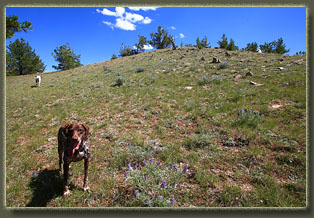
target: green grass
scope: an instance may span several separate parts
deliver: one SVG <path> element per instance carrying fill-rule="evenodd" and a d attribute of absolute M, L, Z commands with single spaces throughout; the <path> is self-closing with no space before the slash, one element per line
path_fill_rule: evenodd
<path fill-rule="evenodd" d="M 146 202 L 147 198 L 151 199 L 151 205 L 162 207 L 172 205 L 170 200 L 173 196 L 173 207 L 306 207 L 306 74 L 305 57 L 295 56 L 287 56 L 281 61 L 282 55 L 234 51 L 230 57 L 225 57 L 223 49 L 213 49 L 177 48 L 177 50 L 166 49 L 154 51 L 94 64 L 66 71 L 44 74 L 41 86 L 33 89 L 34 81 L 33 75 L 6 77 L 6 206 L 11 207 L 40 206 L 51 207 L 120 207 L 149 206 Z M 85 122 L 92 128 L 90 136 L 92 156 L 89 172 L 90 193 L 86 193 L 82 190 L 83 178 L 83 162 L 73 163 L 70 172 L 70 184 L 72 195 L 64 200 L 62 196 L 62 176 L 55 174 L 58 167 L 57 142 L 57 133 L 60 126 L 69 122 Z M 189 167 L 187 173 L 183 175 L 174 190 L 160 190 L 160 176 L 173 176 L 171 171 L 161 166 L 169 166 L 173 163 L 180 171 L 186 163 Z M 129 163 L 139 164 L 139 168 L 128 182 L 124 175 Z M 156 174 L 149 183 L 135 179 L 149 173 Z M 148 172 L 142 162 L 151 160 L 160 161 L 159 166 L 153 164 Z M 211 63 L 212 56 L 228 63 L 227 67 Z M 143 198 L 134 198 L 134 191 L 140 187 L 146 187 L 141 191 Z M 298 59 L 304 59 L 302 66 L 292 63 Z M 246 110 L 252 109 L 252 113 L 239 114 L 242 108 Z M 264 85 L 258 86 L 250 85 L 250 80 Z M 239 74 L 243 76 L 234 82 L 234 76 Z M 245 76 L 248 71 L 253 72 L 253 76 Z M 283 71 L 277 70 L 279 66 L 285 67 Z M 271 108 L 276 104 L 280 104 L 280 108 Z M 163 198 L 157 198 L 162 191 Z"/>

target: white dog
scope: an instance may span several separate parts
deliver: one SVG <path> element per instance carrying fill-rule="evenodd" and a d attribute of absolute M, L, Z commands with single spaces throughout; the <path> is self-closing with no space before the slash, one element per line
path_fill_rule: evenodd
<path fill-rule="evenodd" d="M 37 87 L 39 87 L 41 82 L 41 76 L 37 76 L 39 75 L 35 76 L 35 82 Z"/>

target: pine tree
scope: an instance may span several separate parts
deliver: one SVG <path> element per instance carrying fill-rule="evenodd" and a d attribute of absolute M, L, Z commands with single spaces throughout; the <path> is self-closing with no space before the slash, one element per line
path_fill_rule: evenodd
<path fill-rule="evenodd" d="M 172 36 L 167 34 L 169 33 L 160 26 L 158 28 L 158 32 L 156 33 L 152 33 L 150 34 L 151 38 L 150 42 L 149 40 L 149 44 L 150 44 L 157 49 L 161 49 L 168 48 L 172 45 L 171 38 Z"/>
<path fill-rule="evenodd" d="M 75 55 L 72 49 L 70 47 L 68 42 L 66 45 L 63 45 L 54 49 L 54 53 L 52 53 L 52 55 L 55 59 L 58 63 L 59 62 L 58 66 L 51 66 L 57 70 L 66 70 L 81 66 L 82 66 L 80 62 L 80 55 Z"/>
<path fill-rule="evenodd" d="M 22 38 L 18 39 L 12 43 L 12 42 L 7 46 L 6 63 L 6 67 L 7 75 L 23 75 L 36 73 L 40 73 L 44 72 L 46 66 L 44 64 L 37 54 L 36 56 L 35 50 L 31 48 L 31 47 L 28 42 L 27 42 Z"/>
<path fill-rule="evenodd" d="M 139 42 L 135 44 L 136 52 L 137 53 L 145 52 L 144 51 L 144 45 L 148 44 L 147 43 L 147 41 L 146 37 L 142 36 L 138 36 L 139 38 Z"/>
<path fill-rule="evenodd" d="M 228 42 L 226 37 L 224 33 L 222 36 L 222 41 L 218 41 L 219 48 L 222 48 L 227 49 L 228 45 Z"/>
<path fill-rule="evenodd" d="M 26 31 L 31 30 L 34 28 L 31 26 L 31 22 L 27 21 L 25 21 L 22 23 L 21 24 L 18 20 L 18 16 L 6 16 L 6 39 L 12 38 L 15 34 L 17 32 L 22 32 L 20 31 L 28 32 Z"/>
<path fill-rule="evenodd" d="M 284 43 L 283 44 L 283 40 L 284 39 L 280 38 L 278 40 L 273 42 L 275 48 L 274 49 L 274 53 L 280 54 L 284 54 L 290 51 L 290 49 L 286 50 L 286 47 Z"/>
<path fill-rule="evenodd" d="M 248 43 L 246 49 L 245 47 L 245 51 L 248 51 L 257 52 L 257 50 L 258 46 L 256 42 L 251 42 L 253 43 Z"/>
<path fill-rule="evenodd" d="M 230 39 L 230 41 L 227 47 L 227 50 L 234 51 L 234 50 L 238 50 L 238 46 L 236 46 L 234 40 L 232 39 Z"/>

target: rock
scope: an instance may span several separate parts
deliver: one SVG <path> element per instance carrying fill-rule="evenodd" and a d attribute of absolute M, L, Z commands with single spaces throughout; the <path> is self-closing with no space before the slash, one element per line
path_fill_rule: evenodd
<path fill-rule="evenodd" d="M 303 59 L 299 59 L 301 60 L 294 61 L 293 63 L 299 65 L 301 65 L 303 63 Z"/>
<path fill-rule="evenodd" d="M 283 67 L 279 67 L 276 69 L 283 70 L 285 69 Z"/>
<path fill-rule="evenodd" d="M 202 56 L 201 61 L 205 61 L 205 58 L 203 57 Z"/>
<path fill-rule="evenodd" d="M 246 76 L 254 76 L 254 74 L 250 71 L 246 73 Z"/>
<path fill-rule="evenodd" d="M 239 74 L 234 77 L 234 81 L 237 81 L 243 76 Z"/>
<path fill-rule="evenodd" d="M 214 57 L 212 63 L 220 63 L 220 60 L 218 58 Z"/>
<path fill-rule="evenodd" d="M 253 85 L 258 86 L 262 86 L 264 84 L 257 83 L 253 81 L 250 81 L 250 84 Z"/>
<path fill-rule="evenodd" d="M 229 57 L 232 55 L 226 51 L 225 54 L 228 58 Z"/>

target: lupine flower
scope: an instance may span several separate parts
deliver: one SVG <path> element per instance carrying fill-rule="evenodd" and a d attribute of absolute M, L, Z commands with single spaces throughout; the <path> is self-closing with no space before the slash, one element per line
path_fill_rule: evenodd
<path fill-rule="evenodd" d="M 241 110 L 241 113 L 245 113 L 245 111 L 243 107 Z"/>
<path fill-rule="evenodd" d="M 127 172 L 126 170 L 124 176 L 127 177 L 129 173 L 128 169 Z"/>
<path fill-rule="evenodd" d="M 163 196 L 158 196 L 158 200 L 162 200 L 163 198 Z"/>
<path fill-rule="evenodd" d="M 148 198 L 146 201 L 146 204 L 149 206 L 151 206 L 151 204 Z"/>
<path fill-rule="evenodd" d="M 130 162 L 128 165 L 128 170 L 131 170 L 132 169 L 131 164 Z"/>
<path fill-rule="evenodd" d="M 172 197 L 170 199 L 170 206 L 172 207 L 174 204 L 175 199 L 176 198 Z"/>
<path fill-rule="evenodd" d="M 152 143 L 156 146 L 156 142 Z"/>
<path fill-rule="evenodd" d="M 185 165 L 183 172 L 186 173 L 188 169 L 188 165 Z"/>
<path fill-rule="evenodd" d="M 132 145 L 130 144 L 132 143 L 128 142 L 128 146 Z"/>
<path fill-rule="evenodd" d="M 166 180 L 163 180 L 161 184 L 161 187 L 164 188 L 166 187 Z"/>
<path fill-rule="evenodd" d="M 136 143 L 134 143 L 134 147 L 136 147 Z"/>
<path fill-rule="evenodd" d="M 171 169 L 175 166 L 174 163 L 171 163 L 170 166 Z"/>
<path fill-rule="evenodd" d="M 264 118 L 264 114 L 263 115 L 262 113 L 261 118 Z"/>
<path fill-rule="evenodd" d="M 32 176 L 36 176 L 37 174 L 37 172 L 35 170 L 32 175 Z"/>
<path fill-rule="evenodd" d="M 134 167 L 135 171 L 137 168 L 138 164 L 135 164 Z"/>
<path fill-rule="evenodd" d="M 136 199 L 139 195 L 139 190 L 135 190 L 134 192 L 134 196 Z"/>
<path fill-rule="evenodd" d="M 38 167 L 38 173 L 42 172 L 41 171 L 40 167 L 39 169 Z"/>
<path fill-rule="evenodd" d="M 151 158 L 150 162 L 151 160 L 151 163 L 154 163 L 154 158 Z"/>
<path fill-rule="evenodd" d="M 157 161 L 156 164 L 159 165 L 160 165 L 160 161 Z"/>
<path fill-rule="evenodd" d="M 146 160 L 143 160 L 143 162 L 146 166 L 147 164 Z"/>

